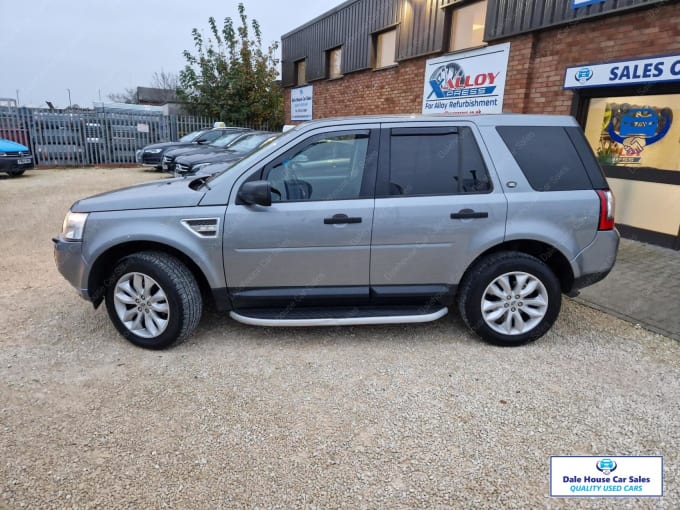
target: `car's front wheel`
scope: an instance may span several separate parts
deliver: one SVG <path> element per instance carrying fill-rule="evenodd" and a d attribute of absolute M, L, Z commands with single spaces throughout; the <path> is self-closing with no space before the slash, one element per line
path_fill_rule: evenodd
<path fill-rule="evenodd" d="M 165 253 L 152 251 L 138 253 L 123 258 L 115 268 L 106 291 L 106 307 L 113 324 L 126 339 L 138 346 L 151 349 L 162 349 L 182 341 L 191 335 L 198 325 L 202 311 L 202 302 L 201 293 L 195 278 L 185 265 L 175 258 Z"/>
<path fill-rule="evenodd" d="M 10 177 L 18 177 L 24 174 L 25 173 L 25 169 L 18 169 L 14 170 L 10 170 L 8 173 Z"/>
<path fill-rule="evenodd" d="M 561 290 L 559 282 L 552 270 L 539 259 L 521 252 L 502 252 L 492 254 L 478 262 L 466 275 L 461 283 L 458 302 L 461 315 L 467 326 L 488 342 L 503 346 L 514 346 L 521 345 L 539 338 L 549 330 L 557 318 L 561 305 Z"/>

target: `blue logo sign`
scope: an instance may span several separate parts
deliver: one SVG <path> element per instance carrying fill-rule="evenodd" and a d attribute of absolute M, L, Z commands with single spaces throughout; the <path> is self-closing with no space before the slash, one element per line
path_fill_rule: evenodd
<path fill-rule="evenodd" d="M 475 75 L 468 75 L 458 63 L 453 62 L 439 67 L 431 74 L 429 81 L 431 87 L 431 91 L 427 99 L 430 99 L 433 95 L 438 99 L 465 97 L 476 97 L 492 95 L 496 89 L 495 83 L 500 73 L 482 73 Z"/>
<path fill-rule="evenodd" d="M 583 84 L 590 80 L 593 76 L 593 70 L 587 67 L 585 67 L 578 70 L 575 75 L 575 79 L 580 83 Z"/>
<path fill-rule="evenodd" d="M 616 470 L 617 466 L 616 462 L 611 459 L 607 458 L 603 458 L 596 463 L 596 467 L 598 470 L 606 475 L 608 475 L 615 470 Z"/>

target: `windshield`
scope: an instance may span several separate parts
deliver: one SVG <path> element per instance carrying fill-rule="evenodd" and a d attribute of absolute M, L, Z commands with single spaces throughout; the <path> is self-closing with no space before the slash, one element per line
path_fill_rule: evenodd
<path fill-rule="evenodd" d="M 199 130 L 192 132 L 184 136 L 179 139 L 180 142 L 191 142 L 200 135 L 200 134 L 205 132 L 205 130 Z"/>
<path fill-rule="evenodd" d="M 209 144 L 212 146 L 223 148 L 229 145 L 233 141 L 237 138 L 241 137 L 244 133 L 238 132 L 234 133 L 230 133 L 221 137 L 214 141 Z"/>
<path fill-rule="evenodd" d="M 271 137 L 273 133 L 265 133 L 263 134 L 256 134 L 246 137 L 229 147 L 229 149 L 238 152 L 248 152 L 257 147 L 261 143 Z"/>
<path fill-rule="evenodd" d="M 258 160 L 285 144 L 290 140 L 298 136 L 299 127 L 297 127 L 280 134 L 267 143 L 261 150 L 254 151 L 247 155 L 242 159 L 233 165 L 221 171 L 214 174 L 205 181 L 210 182 L 222 175 L 227 171 L 231 172 L 232 171 L 241 172 L 246 170 L 254 164 Z M 271 136 L 270 132 L 267 136 Z M 298 125 L 302 126 L 303 124 Z"/>

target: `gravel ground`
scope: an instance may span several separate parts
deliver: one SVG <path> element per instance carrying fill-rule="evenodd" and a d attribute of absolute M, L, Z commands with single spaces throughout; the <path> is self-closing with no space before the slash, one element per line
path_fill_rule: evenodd
<path fill-rule="evenodd" d="M 0 317 L 0 507 L 72 508 L 679 508 L 680 347 L 677 343 L 566 299 L 554 330 L 534 344 L 513 350 L 488 346 L 466 331 L 456 314 L 426 325 L 296 329 L 270 329 L 244 326 L 221 314 L 206 314 L 195 337 L 168 352 L 150 352 L 133 347 L 117 334 L 102 309 L 96 311 L 78 297 L 54 267 L 50 238 L 58 231 L 65 211 L 76 198 L 161 176 L 138 169 L 37 170 L 20 179 L 0 178 L 1 256 Z M 650 499 L 549 499 L 548 478 L 550 454 L 613 455 L 665 455 L 665 497 Z"/>

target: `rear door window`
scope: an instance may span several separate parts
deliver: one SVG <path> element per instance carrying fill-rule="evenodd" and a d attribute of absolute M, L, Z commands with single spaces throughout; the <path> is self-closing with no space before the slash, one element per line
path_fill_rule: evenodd
<path fill-rule="evenodd" d="M 491 190 L 490 180 L 480 152 L 471 130 L 467 127 L 437 128 L 422 127 L 424 128 L 392 128 L 390 136 L 389 173 L 389 196 L 448 195 L 487 192 Z"/>

